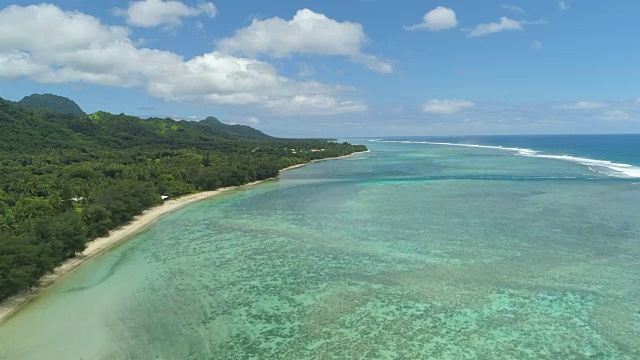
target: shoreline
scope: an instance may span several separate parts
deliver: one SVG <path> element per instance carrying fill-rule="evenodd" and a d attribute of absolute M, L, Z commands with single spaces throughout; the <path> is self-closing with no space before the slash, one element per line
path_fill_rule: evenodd
<path fill-rule="evenodd" d="M 277 177 L 247 183 L 243 185 L 220 188 L 215 190 L 196 193 L 169 200 L 159 205 L 145 210 L 126 224 L 110 231 L 108 236 L 97 238 L 87 243 L 85 249 L 75 257 L 66 260 L 51 272 L 40 279 L 39 285 L 20 294 L 15 295 L 0 302 L 0 325 L 28 304 L 44 291 L 57 283 L 63 278 L 74 270 L 94 257 L 114 247 L 142 231 L 154 223 L 160 218 L 185 206 L 206 199 L 234 190 L 250 187 L 268 181 L 275 180 Z M 312 160 L 308 162 L 291 166 L 280 170 L 279 173 L 303 167 L 311 163 L 327 160 L 335 160 L 369 152 L 368 150 L 337 157 Z"/>

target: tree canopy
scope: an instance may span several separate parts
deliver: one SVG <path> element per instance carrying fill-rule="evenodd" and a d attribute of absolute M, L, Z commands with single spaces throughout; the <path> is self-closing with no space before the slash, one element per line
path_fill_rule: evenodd
<path fill-rule="evenodd" d="M 43 109 L 33 109 L 0 99 L 0 213 L 0 300 L 36 285 L 40 277 L 68 258 L 83 250 L 87 242 L 129 221 L 145 209 L 162 202 L 161 195 L 177 196 L 275 177 L 280 169 L 312 160 L 349 154 L 367 148 L 323 139 L 283 139 L 271 137 L 249 126 L 223 124 L 213 117 L 200 122 L 160 118 L 142 119 L 137 117 L 100 112 L 90 115 Z"/>

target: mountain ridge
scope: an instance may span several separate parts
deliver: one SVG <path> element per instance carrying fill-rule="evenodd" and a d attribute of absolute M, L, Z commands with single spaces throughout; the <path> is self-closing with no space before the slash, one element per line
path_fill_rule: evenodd
<path fill-rule="evenodd" d="M 224 123 L 212 116 L 200 121 L 177 120 L 157 117 L 143 118 L 122 114 L 118 115 L 103 111 L 98 111 L 92 114 L 85 114 L 73 100 L 61 96 L 50 94 L 33 94 L 25 97 L 20 101 L 14 102 L 0 98 L 0 109 L 4 109 L 6 122 L 8 111 L 30 125 L 26 126 L 14 122 L 4 123 L 4 132 L 0 135 L 1 147 L 15 146 L 20 147 L 26 144 L 38 144 L 45 147 L 66 147 L 59 141 L 51 141 L 58 138 L 51 133 L 72 138 L 76 141 L 89 141 L 95 137 L 99 142 L 110 141 L 126 146 L 127 141 L 138 135 L 152 136 L 168 139 L 195 137 L 200 133 L 227 139 L 248 139 L 259 140 L 278 139 L 248 125 L 233 125 Z M 33 138 L 33 142 L 19 143 L 12 143 L 11 138 L 24 136 L 29 133 Z M 41 111 L 48 112 L 46 116 L 42 116 Z M 49 121 L 43 122 L 46 117 Z"/>
<path fill-rule="evenodd" d="M 248 125 L 236 124 L 227 124 L 222 122 L 215 117 L 210 116 L 198 122 L 201 124 L 203 124 L 212 128 L 222 130 L 234 135 L 242 137 L 253 138 L 273 138 L 273 137 L 264 133 L 263 132 Z"/>

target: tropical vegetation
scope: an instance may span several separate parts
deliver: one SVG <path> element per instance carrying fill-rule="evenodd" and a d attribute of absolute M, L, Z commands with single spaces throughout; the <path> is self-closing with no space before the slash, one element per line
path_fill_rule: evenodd
<path fill-rule="evenodd" d="M 107 234 L 113 229 L 129 221 L 143 210 L 162 202 L 161 195 L 173 197 L 276 177 L 280 169 L 312 160 L 349 154 L 367 148 L 323 139 L 288 139 L 274 138 L 248 126 L 225 124 L 212 117 L 202 121 L 178 121 L 167 118 L 143 118 L 99 112 L 90 115 L 80 114 L 72 103 L 58 98 L 44 99 L 37 97 L 41 103 L 52 103 L 56 106 L 33 109 L 0 98 L 0 300 L 37 285 L 40 278 L 65 260 L 81 252 L 88 241 Z"/>

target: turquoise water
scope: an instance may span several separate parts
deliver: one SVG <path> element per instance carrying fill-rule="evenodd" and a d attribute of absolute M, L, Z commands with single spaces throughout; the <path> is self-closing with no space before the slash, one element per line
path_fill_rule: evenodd
<path fill-rule="evenodd" d="M 524 156 L 499 149 L 403 143 L 367 143 L 372 152 L 349 158 L 316 163 L 281 175 L 280 179 L 204 201 L 170 214 L 131 240 L 85 264 L 0 327 L 0 359 L 308 359 L 348 358 L 413 359 L 640 359 L 640 179 L 614 177 L 576 162 Z"/>

